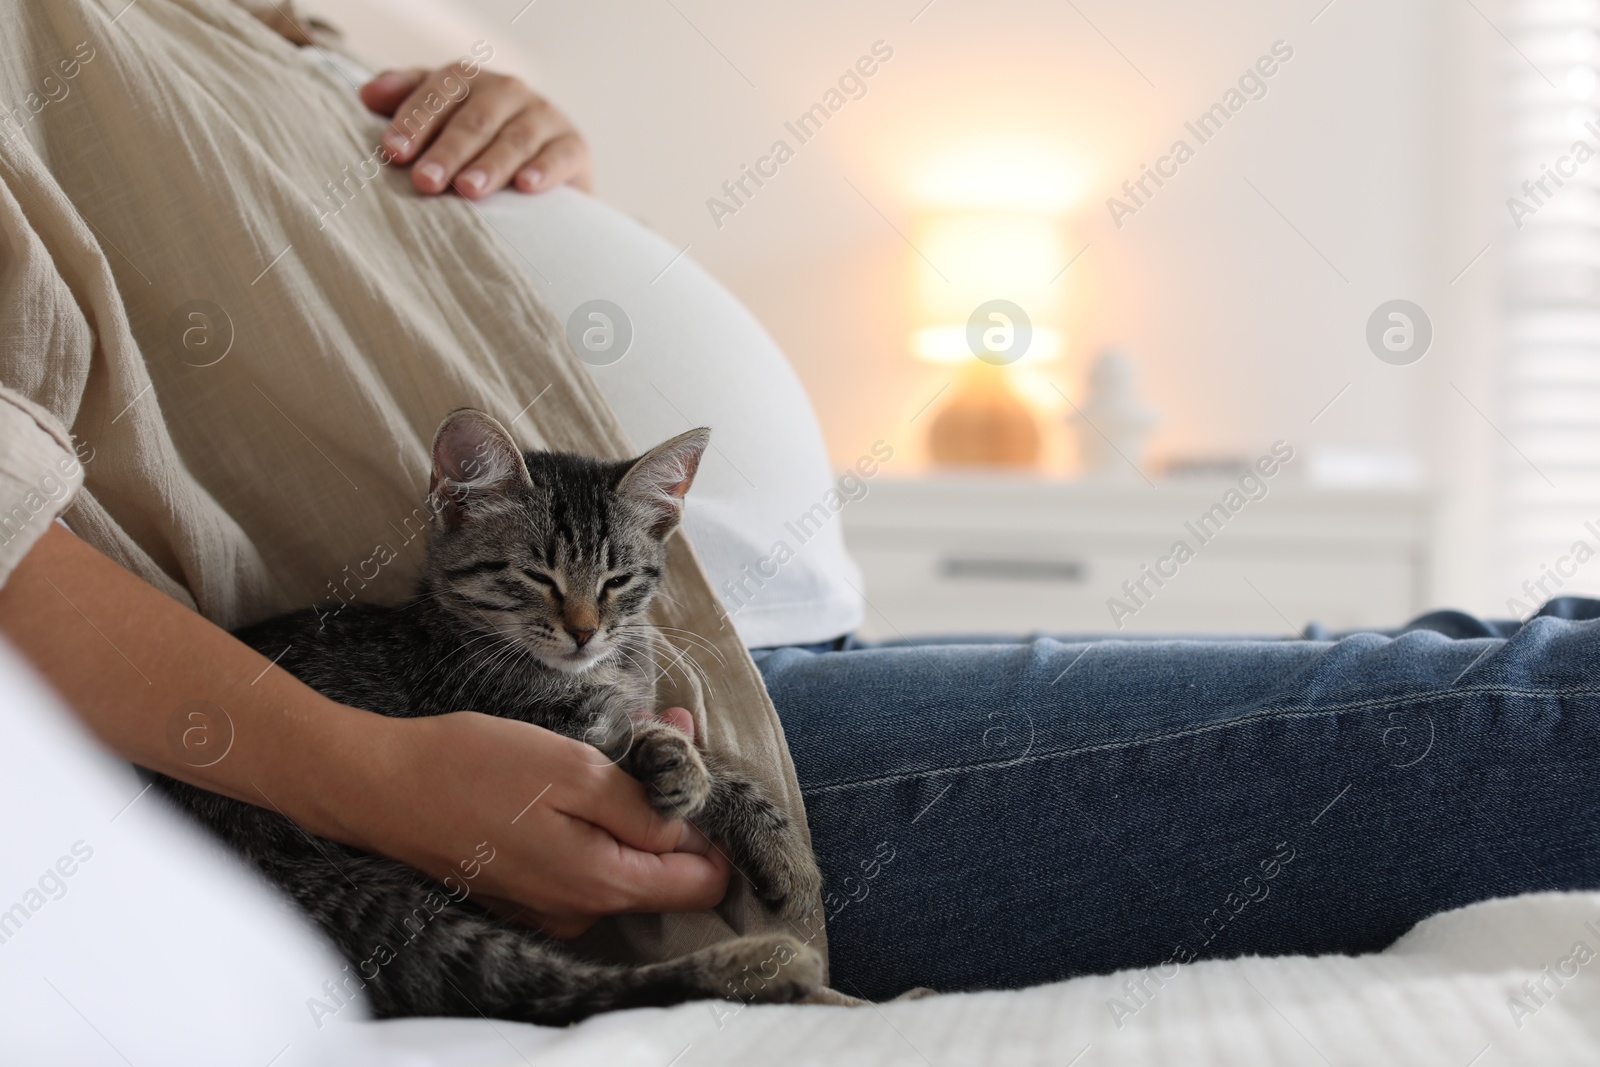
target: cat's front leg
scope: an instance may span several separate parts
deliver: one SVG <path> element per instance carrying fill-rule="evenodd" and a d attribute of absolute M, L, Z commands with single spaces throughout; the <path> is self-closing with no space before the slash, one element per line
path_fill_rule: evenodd
<path fill-rule="evenodd" d="M 812 851 L 801 830 L 751 779 L 719 765 L 712 769 L 712 792 L 696 825 L 709 837 L 726 842 L 736 871 L 750 881 L 755 894 L 787 918 L 796 919 L 812 914 L 820 902 L 821 876 Z"/>

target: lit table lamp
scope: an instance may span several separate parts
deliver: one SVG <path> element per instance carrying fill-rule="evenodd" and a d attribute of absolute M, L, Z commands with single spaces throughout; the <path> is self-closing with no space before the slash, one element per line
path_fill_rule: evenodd
<path fill-rule="evenodd" d="M 921 360 L 951 366 L 957 375 L 950 398 L 936 414 L 929 431 L 929 455 L 940 465 L 1032 466 L 1039 460 L 1041 441 L 1035 414 L 1014 388 L 1013 369 L 1053 362 L 1061 356 L 1065 340 L 1056 324 L 1061 312 L 1060 286 L 1054 283 L 1066 261 L 1059 217 L 1054 213 L 994 208 L 944 210 L 926 217 L 919 228 L 916 291 L 917 320 L 924 324 L 912 334 L 912 351 Z"/>

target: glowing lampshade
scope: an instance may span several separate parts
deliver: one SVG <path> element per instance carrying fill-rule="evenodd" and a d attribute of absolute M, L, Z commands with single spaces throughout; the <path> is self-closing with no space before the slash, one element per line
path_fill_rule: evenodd
<path fill-rule="evenodd" d="M 1022 308 L 1032 325 L 1033 337 L 1019 363 L 1051 362 L 1061 354 L 1064 340 L 1056 324 L 1061 312 L 1061 286 L 1053 283 L 1066 261 L 1060 219 L 1052 212 L 985 207 L 941 210 L 928 214 L 917 229 L 914 304 L 917 327 L 912 338 L 912 350 L 920 359 L 941 363 L 960 363 L 975 357 L 967 336 L 967 324 L 977 309 L 989 301 L 1006 300 Z"/>
<path fill-rule="evenodd" d="M 929 457 L 938 465 L 1024 468 L 1036 464 L 1042 451 L 1039 422 L 1024 396 L 1030 383 L 1048 382 L 1033 365 L 1050 363 L 1064 354 L 1062 272 L 1069 263 L 1062 219 L 1084 190 L 1085 170 L 1045 137 L 997 133 L 982 140 L 951 144 L 930 158 L 913 183 L 924 210 L 913 236 L 919 256 L 912 260 L 910 349 L 919 359 L 952 367 L 952 383 L 928 424 Z"/>

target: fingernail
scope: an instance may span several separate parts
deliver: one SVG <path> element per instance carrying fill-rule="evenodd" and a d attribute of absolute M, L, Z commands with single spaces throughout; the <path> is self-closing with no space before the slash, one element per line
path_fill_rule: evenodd
<path fill-rule="evenodd" d="M 446 180 L 445 168 L 437 162 L 429 161 L 418 166 L 417 171 L 425 180 L 432 184 L 441 184 Z"/>
<path fill-rule="evenodd" d="M 487 184 L 487 175 L 484 171 L 475 168 L 462 173 L 457 179 L 460 184 L 464 184 L 474 191 L 480 190 Z"/>
<path fill-rule="evenodd" d="M 522 184 L 530 188 L 538 185 L 543 177 L 542 172 L 537 169 L 530 168 L 523 171 L 519 174 L 519 179 Z"/>
<path fill-rule="evenodd" d="M 383 135 L 382 142 L 392 155 L 400 156 L 405 152 L 409 144 L 408 139 L 398 131 L 390 130 Z"/>
<path fill-rule="evenodd" d="M 396 72 L 384 72 L 373 79 L 371 84 L 383 89 L 391 89 L 404 84 L 405 80 L 404 76 Z"/>

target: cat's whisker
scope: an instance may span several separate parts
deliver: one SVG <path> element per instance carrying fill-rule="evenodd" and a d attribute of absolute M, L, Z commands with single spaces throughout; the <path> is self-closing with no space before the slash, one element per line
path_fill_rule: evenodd
<path fill-rule="evenodd" d="M 483 641 L 497 639 L 505 639 L 505 635 L 495 631 L 490 631 L 475 636 L 462 644 L 454 651 L 458 655 L 464 652 Z M 473 655 L 478 654 L 474 651 Z"/>
<path fill-rule="evenodd" d="M 652 688 L 658 685 L 666 674 L 650 650 L 636 645 L 619 645 L 619 652 L 637 672 L 647 677 Z"/>
<path fill-rule="evenodd" d="M 629 627 L 628 637 L 636 643 L 634 647 L 638 653 L 646 658 L 652 668 L 652 684 L 658 683 L 663 679 L 669 677 L 681 656 L 680 652 L 660 633 L 653 626 L 634 624 Z M 704 681 L 704 674 L 696 675 Z"/>
<path fill-rule="evenodd" d="M 491 663 L 482 669 L 485 673 L 491 670 L 498 671 L 507 663 L 515 660 L 520 656 L 530 656 L 529 650 L 520 642 L 512 641 L 508 643 L 506 651 Z"/>
<path fill-rule="evenodd" d="M 655 643 L 661 644 L 670 654 L 671 661 L 662 672 L 667 674 L 671 669 L 680 667 L 697 679 L 709 695 L 715 691 L 707 671 L 694 656 L 693 649 L 702 648 L 712 653 L 725 666 L 719 650 L 689 639 L 699 637 L 692 632 L 675 628 L 633 624 L 634 632 Z M 663 629 L 677 630 L 683 645 L 676 645 L 661 631 Z"/>
<path fill-rule="evenodd" d="M 501 645 L 492 643 L 486 647 L 475 650 L 471 655 L 453 662 L 451 673 L 445 676 L 441 685 L 450 683 L 460 672 L 475 662 L 492 657 L 501 650 Z M 516 646 L 520 644 L 513 638 L 498 631 L 489 631 L 470 640 L 456 650 L 458 654 L 464 652 L 472 646 L 486 639 L 498 639 L 509 645 Z"/>
<path fill-rule="evenodd" d="M 656 590 L 654 597 L 676 607 L 682 608 L 681 602 L 675 597 L 667 591 L 663 585 Z"/>
<path fill-rule="evenodd" d="M 726 663 L 719 650 L 700 639 L 690 631 L 679 631 L 679 637 L 673 638 L 659 632 L 659 627 L 641 627 L 633 631 L 639 635 L 660 643 L 667 649 L 673 650 L 672 654 L 675 658 L 680 654 L 679 649 L 693 657 L 693 650 L 707 651 L 717 660 L 718 664 L 725 667 Z M 695 665 L 700 666 L 697 659 Z"/>
<path fill-rule="evenodd" d="M 708 698 L 714 694 L 715 688 L 704 668 L 694 659 L 687 646 L 678 648 L 669 645 L 674 654 L 666 669 L 668 671 L 680 667 L 688 677 L 697 680 Z"/>
<path fill-rule="evenodd" d="M 726 661 L 721 652 L 707 639 L 693 631 L 682 628 L 657 624 L 653 628 L 662 633 L 679 635 L 678 639 L 691 644 L 708 652 L 717 660 L 720 665 L 726 666 Z"/>
<path fill-rule="evenodd" d="M 681 664 L 685 669 L 693 672 L 707 688 L 708 693 L 711 689 L 712 685 L 708 671 L 695 655 L 693 647 L 688 645 L 678 646 L 669 645 L 672 666 L 677 666 Z"/>
<path fill-rule="evenodd" d="M 660 674 L 656 670 L 654 664 L 649 662 L 641 663 L 633 651 L 620 647 L 615 650 L 618 656 L 624 660 L 639 673 L 651 676 L 649 681 L 653 687 L 660 679 Z"/>
<path fill-rule="evenodd" d="M 526 651 L 519 642 L 508 640 L 504 646 L 498 646 L 475 671 L 463 678 L 461 685 L 463 689 L 469 689 L 476 677 L 486 675 L 492 677 L 508 661 L 515 659 L 516 655 Z"/>

